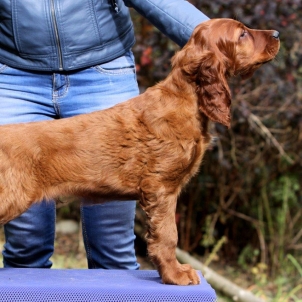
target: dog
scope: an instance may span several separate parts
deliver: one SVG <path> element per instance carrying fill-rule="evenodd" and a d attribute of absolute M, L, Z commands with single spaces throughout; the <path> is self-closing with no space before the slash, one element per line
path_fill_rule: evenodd
<path fill-rule="evenodd" d="M 139 96 L 108 109 L 60 120 L 0 126 L 0 224 L 4 224 L 24 212 L 34 203 L 44 199 L 52 199 L 61 196 L 79 196 L 92 199 L 96 203 L 104 199 L 138 199 L 146 214 L 148 229 L 146 236 L 149 256 L 157 267 L 163 283 L 181 285 L 198 284 L 200 280 L 196 271 L 186 264 L 180 264 L 176 258 L 177 232 L 175 217 L 177 198 L 183 188 L 198 171 L 203 156 L 211 139 L 208 129 L 210 121 L 230 127 L 231 94 L 226 80 L 234 76 L 249 77 L 262 65 L 272 60 L 277 55 L 280 45 L 278 32 L 274 30 L 253 30 L 232 19 L 212 19 L 197 26 L 187 44 L 172 57 L 172 69 L 167 78 Z"/>

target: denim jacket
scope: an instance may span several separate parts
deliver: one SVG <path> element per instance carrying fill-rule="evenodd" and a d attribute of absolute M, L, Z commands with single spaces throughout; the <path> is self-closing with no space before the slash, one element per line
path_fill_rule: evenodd
<path fill-rule="evenodd" d="M 197 24 L 207 20 L 208 18 L 187 1 L 180 0 L 41 0 L 0 0 L 0 62 L 15 68 L 40 71 L 74 70 L 91 66 L 109 61 L 122 55 L 132 47 L 135 42 L 134 31 L 128 7 L 132 7 L 145 17 L 166 35 L 181 46 L 185 44 Z"/>

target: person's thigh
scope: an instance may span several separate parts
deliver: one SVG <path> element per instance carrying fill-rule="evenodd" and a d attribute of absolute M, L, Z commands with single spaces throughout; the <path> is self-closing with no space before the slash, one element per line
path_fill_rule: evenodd
<path fill-rule="evenodd" d="M 55 211 L 55 206 L 53 202 L 42 202 L 33 206 L 24 214 L 8 223 L 4 226 L 6 241 L 3 252 L 3 261 L 5 267 L 37 267 L 46 268 L 51 266 L 49 259 L 53 253 L 54 237 Z M 0 124 L 20 123 L 51 119 L 55 117 L 56 114 L 53 109 L 51 95 L 51 75 L 27 72 L 11 68 L 0 64 Z"/>
<path fill-rule="evenodd" d="M 48 73 L 41 73 L 29 72 L 12 68 L 0 63 L 0 124 L 4 124 L 28 122 L 38 121 L 52 119 L 57 117 L 52 100 L 52 75 Z"/>

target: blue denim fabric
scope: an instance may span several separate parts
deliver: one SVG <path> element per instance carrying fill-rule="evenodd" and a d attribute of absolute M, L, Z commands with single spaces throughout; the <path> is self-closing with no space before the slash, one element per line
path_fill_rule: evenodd
<path fill-rule="evenodd" d="M 133 54 L 129 51 L 127 54 L 110 62 L 75 72 L 45 73 L 19 70 L 0 64 L 0 124 L 17 123 L 63 118 L 107 108 L 137 95 L 138 89 L 136 78 Z M 83 233 L 89 268 L 128 269 L 138 269 L 134 248 L 134 227 L 135 201 L 116 201 L 98 205 L 81 207 Z M 49 268 L 52 264 L 50 260 L 54 247 L 55 225 L 55 203 L 44 201 L 31 207 L 28 211 L 4 226 L 6 239 L 3 252 L 4 266 L 11 267 Z"/>

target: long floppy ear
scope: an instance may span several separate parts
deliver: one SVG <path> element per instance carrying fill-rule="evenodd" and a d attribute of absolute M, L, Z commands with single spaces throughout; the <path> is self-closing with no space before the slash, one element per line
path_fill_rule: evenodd
<path fill-rule="evenodd" d="M 231 99 L 231 95 L 229 87 L 226 78 L 226 72 L 225 68 L 224 63 L 217 58 L 213 52 L 208 51 L 208 52 L 203 54 L 203 58 L 201 62 L 196 80 L 197 87 L 197 91 L 199 105 L 199 109 L 208 117 L 213 121 L 223 124 L 229 128 L 231 119 L 230 114 Z"/>
<path fill-rule="evenodd" d="M 230 114 L 231 94 L 227 83 L 225 73 L 226 75 L 225 65 L 222 60 L 215 55 L 215 50 L 208 44 L 207 39 L 208 31 L 207 33 L 208 26 L 207 22 L 205 22 L 196 27 L 190 39 L 183 49 L 176 54 L 172 59 L 172 67 L 175 69 L 179 68 L 187 80 L 187 81 L 196 83 L 196 92 L 198 96 L 199 108 L 205 115 L 215 122 L 218 122 L 230 128 Z M 226 61 L 226 58 L 222 53 L 220 54 Z"/>
<path fill-rule="evenodd" d="M 183 49 L 175 54 L 171 61 L 172 63 L 172 68 L 175 69 L 180 68 L 181 72 L 189 81 L 196 82 L 196 77 L 198 73 L 200 65 L 201 65 L 203 56 L 204 46 L 206 46 L 206 41 L 203 33 L 207 30 L 208 26 L 202 23 L 202 24 L 198 25 L 194 31 L 191 37 L 187 43 L 183 48 Z"/>

